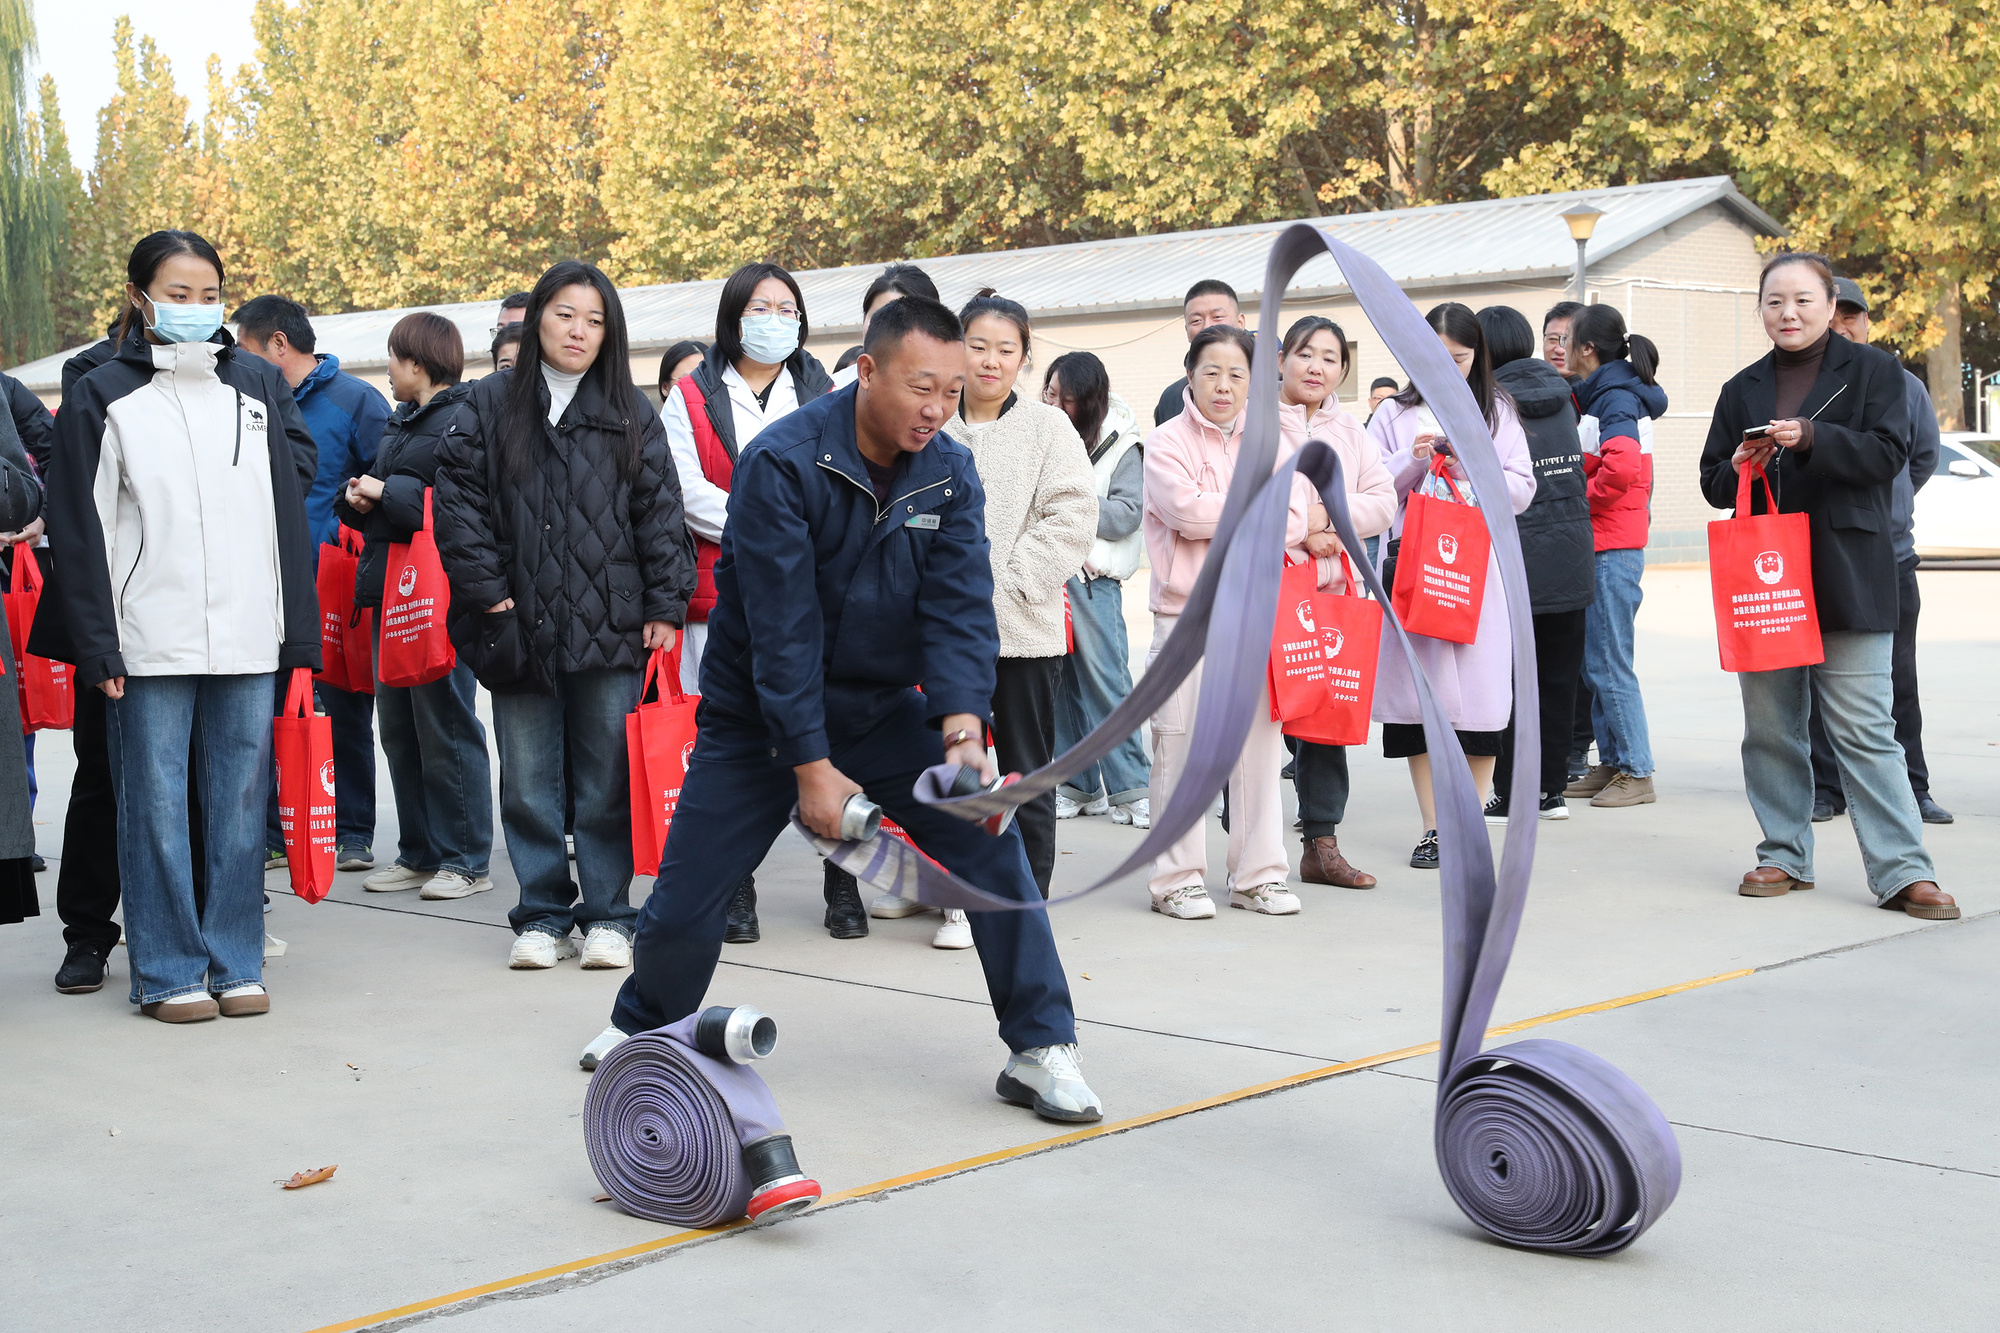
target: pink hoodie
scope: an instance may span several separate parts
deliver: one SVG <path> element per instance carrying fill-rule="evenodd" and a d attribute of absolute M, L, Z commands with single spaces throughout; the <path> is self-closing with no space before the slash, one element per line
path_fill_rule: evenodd
<path fill-rule="evenodd" d="M 1399 508 L 1395 483 L 1383 463 L 1379 449 L 1349 414 L 1332 398 L 1309 417 L 1306 405 L 1280 405 L 1279 414 L 1281 435 L 1280 460 L 1288 458 L 1314 438 L 1333 446 L 1341 465 L 1350 516 L 1360 537 L 1365 539 L 1389 530 Z M 1318 558 L 1320 590 L 1332 592 L 1348 591 L 1337 555 Z M 1308 557 L 1302 541 L 1287 552 L 1295 563 Z M 1330 530 L 1331 520 L 1314 518 L 1314 522 Z"/>
<path fill-rule="evenodd" d="M 1151 569 L 1150 608 L 1154 614 L 1179 615 L 1201 570 L 1221 515 L 1240 447 L 1245 416 L 1241 413 L 1225 432 L 1201 415 L 1183 390 L 1184 412 L 1154 430 L 1145 440 L 1143 530 Z M 1288 549 L 1304 542 L 1313 491 L 1303 478 L 1295 478 L 1285 542 Z"/>

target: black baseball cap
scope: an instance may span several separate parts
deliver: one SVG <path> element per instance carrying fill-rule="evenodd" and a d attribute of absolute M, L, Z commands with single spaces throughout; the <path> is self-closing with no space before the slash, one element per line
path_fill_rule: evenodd
<path fill-rule="evenodd" d="M 1848 277 L 1835 277 L 1834 281 L 1836 306 L 1849 305 L 1856 307 L 1864 315 L 1872 314 L 1865 295 L 1857 282 Z"/>

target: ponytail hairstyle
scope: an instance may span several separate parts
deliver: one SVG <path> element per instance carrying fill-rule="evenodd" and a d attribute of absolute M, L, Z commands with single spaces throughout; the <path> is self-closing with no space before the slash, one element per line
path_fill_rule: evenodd
<path fill-rule="evenodd" d="M 1234 343 L 1242 350 L 1247 361 L 1254 366 L 1255 338 L 1249 331 L 1237 325 L 1219 324 L 1206 326 L 1191 340 L 1184 362 L 1184 368 L 1190 377 L 1198 362 L 1202 352 L 1220 342 L 1227 341 Z"/>
<path fill-rule="evenodd" d="M 1511 401 L 1511 396 L 1495 384 L 1492 364 L 1482 325 L 1472 310 L 1461 302 L 1446 302 L 1435 307 L 1425 315 L 1426 323 L 1441 336 L 1474 351 L 1474 361 L 1465 381 L 1490 429 L 1497 427 L 1497 408 L 1500 401 Z M 1424 403 L 1413 378 L 1410 386 L 1395 396 L 1394 402 L 1413 409 Z M 1571 337 L 1575 339 L 1574 324 Z"/>
<path fill-rule="evenodd" d="M 1654 343 L 1643 335 L 1628 334 L 1623 316 L 1614 305 L 1598 304 L 1587 307 L 1573 318 L 1570 336 L 1572 346 L 1587 345 L 1592 349 L 1601 364 L 1627 358 L 1643 383 L 1649 386 L 1655 385 L 1660 356 Z"/>
<path fill-rule="evenodd" d="M 1051 362 L 1045 375 L 1044 389 L 1053 383 L 1058 387 L 1058 403 L 1070 418 L 1087 450 L 1094 451 L 1101 442 L 1109 410 L 1110 382 L 1104 364 L 1095 354 L 1085 351 L 1072 351 L 1060 355 Z"/>
<path fill-rule="evenodd" d="M 592 287 L 603 301 L 605 313 L 604 336 L 597 356 L 584 374 L 584 383 L 595 381 L 607 412 L 622 424 L 624 438 L 616 460 L 619 477 L 629 485 L 636 480 L 639 470 L 642 411 L 647 405 L 631 379 L 627 324 L 618 294 L 606 275 L 595 266 L 578 260 L 561 261 L 545 272 L 532 289 L 521 326 L 521 350 L 505 392 L 499 441 L 500 460 L 509 478 L 518 483 L 530 473 L 547 446 L 541 369 L 544 363 L 540 341 L 540 321 L 545 310 L 561 290 L 575 285 Z"/>
<path fill-rule="evenodd" d="M 995 289 L 989 287 L 980 289 L 959 313 L 960 325 L 968 328 L 975 318 L 985 315 L 998 316 L 1014 324 L 1021 338 L 1024 360 L 1031 351 L 1031 330 L 1028 312 L 1020 303 L 997 295 Z"/>
<path fill-rule="evenodd" d="M 219 287 L 227 280 L 223 263 L 211 243 L 197 233 L 186 230 L 160 230 L 143 237 L 135 246 L 128 258 L 127 277 L 132 286 L 143 294 L 164 262 L 175 255 L 188 254 L 210 263 L 216 271 Z M 143 313 L 128 299 L 122 318 L 116 326 L 116 339 L 121 342 L 143 327 Z"/>

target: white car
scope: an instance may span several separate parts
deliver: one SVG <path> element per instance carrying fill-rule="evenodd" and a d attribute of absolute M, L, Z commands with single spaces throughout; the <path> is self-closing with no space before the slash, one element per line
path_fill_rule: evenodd
<path fill-rule="evenodd" d="M 1930 481 L 1916 494 L 1914 512 L 1914 538 L 1917 555 L 1926 560 L 2000 557 L 2000 437 L 1968 432 L 1944 432 L 1941 437 L 1938 466 Z"/>

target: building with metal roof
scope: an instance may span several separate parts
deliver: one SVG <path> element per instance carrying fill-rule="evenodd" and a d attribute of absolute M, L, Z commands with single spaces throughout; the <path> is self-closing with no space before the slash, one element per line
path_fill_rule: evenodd
<path fill-rule="evenodd" d="M 1693 481 L 1694 463 L 1720 383 L 1765 349 L 1755 310 L 1758 239 L 1783 235 L 1783 228 L 1723 176 L 1307 219 L 1368 253 L 1425 308 L 1439 301 L 1516 305 L 1539 327 L 1543 310 L 1566 295 L 1576 248 L 1561 214 L 1580 202 L 1602 211 L 1586 250 L 1592 299 L 1612 301 L 1662 348 L 1662 381 L 1674 401 L 1656 439 L 1655 557 L 1697 549 L 1708 510 Z M 1161 390 L 1180 375 L 1182 295 L 1197 280 L 1218 278 L 1232 285 L 1248 305 L 1258 298 L 1272 240 L 1291 222 L 1268 223 L 919 260 L 948 304 L 958 305 L 986 286 L 1024 304 L 1035 321 L 1035 344 L 1044 362 L 1064 350 L 1092 350 L 1106 362 L 1115 387 L 1145 419 Z M 622 288 L 637 382 L 654 383 L 659 352 L 677 340 L 711 337 L 721 280 Z M 1331 259 L 1321 255 L 1303 268 L 1286 297 L 1287 314 L 1327 314 L 1356 335 L 1357 357 L 1342 396 L 1363 399 L 1371 378 L 1401 373 L 1366 336 L 1367 327 Z M 797 273 L 813 328 L 809 347 L 829 365 L 859 333 L 862 295 L 882 266 L 870 264 Z M 343 367 L 386 388 L 386 339 L 408 308 L 314 317 L 319 350 L 339 357 Z M 496 300 L 427 307 L 457 323 L 468 345 L 468 374 L 483 369 L 499 304 Z M 66 352 L 19 367 L 11 372 L 53 405 Z"/>

